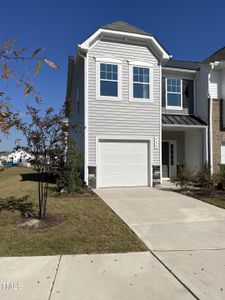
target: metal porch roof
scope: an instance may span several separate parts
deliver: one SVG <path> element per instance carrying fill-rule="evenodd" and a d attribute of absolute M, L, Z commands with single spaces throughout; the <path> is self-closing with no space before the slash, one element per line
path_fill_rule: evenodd
<path fill-rule="evenodd" d="M 162 117 L 162 125 L 176 125 L 197 126 L 206 126 L 206 123 L 204 122 L 199 118 L 195 116 L 191 115 L 187 115 L 171 114 L 163 114 Z"/>

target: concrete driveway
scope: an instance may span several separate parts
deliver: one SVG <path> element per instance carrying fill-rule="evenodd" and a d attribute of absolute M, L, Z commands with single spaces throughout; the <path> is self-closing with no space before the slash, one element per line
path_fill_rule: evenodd
<path fill-rule="evenodd" d="M 152 188 L 120 188 L 116 189 L 100 189 L 95 191 L 111 208 L 145 243 L 151 251 L 154 256 L 191 292 L 199 299 L 225 299 L 225 210 L 216 207 L 188 197 L 169 191 L 163 191 Z"/>

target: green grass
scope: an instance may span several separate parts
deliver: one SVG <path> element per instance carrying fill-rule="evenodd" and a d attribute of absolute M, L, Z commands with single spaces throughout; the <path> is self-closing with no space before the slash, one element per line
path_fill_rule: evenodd
<path fill-rule="evenodd" d="M 64 198 L 60 197 L 49 197 L 47 208 L 47 212 L 53 215 L 59 214 L 63 215 L 64 219 L 62 223 L 55 226 L 40 230 L 22 229 L 17 227 L 16 223 L 21 219 L 19 213 L 14 213 L 6 211 L 0 212 L 0 225 L 1 229 L 0 234 L 0 256 L 42 255 L 72 254 L 91 253 L 131 252 L 134 251 L 146 251 L 147 247 L 140 240 L 103 201 L 94 194 L 85 192 L 84 194 Z M 12 168 L 4 171 L 7 178 L 2 178 L 2 173 L 0 176 L 0 189 L 1 193 L 0 198 L 15 197 L 21 197 L 29 194 L 32 202 L 37 203 L 37 182 L 30 180 L 33 177 L 26 173 L 32 173 L 32 170 L 23 168 Z M 20 174 L 24 174 L 23 180 Z"/>
<path fill-rule="evenodd" d="M 225 209 L 225 199 L 215 198 L 205 198 L 207 199 L 202 199 L 202 201 L 203 201 L 216 206 L 221 208 Z"/>
<path fill-rule="evenodd" d="M 12 168 L 7 168 L 3 171 L 0 172 L 0 184 L 3 180 L 4 181 L 10 178 L 18 175 L 22 173 L 26 173 L 33 172 L 33 170 L 28 168 L 14 167 L 10 167 Z"/>

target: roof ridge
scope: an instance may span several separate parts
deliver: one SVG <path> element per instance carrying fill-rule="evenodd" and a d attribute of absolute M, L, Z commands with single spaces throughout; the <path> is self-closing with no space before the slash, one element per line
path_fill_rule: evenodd
<path fill-rule="evenodd" d="M 128 22 L 121 20 L 119 20 L 112 23 L 104 25 L 101 27 L 102 29 L 111 30 L 127 32 L 139 34 L 150 36 L 152 36 L 152 34 L 141 29 L 133 25 L 128 23 Z"/>

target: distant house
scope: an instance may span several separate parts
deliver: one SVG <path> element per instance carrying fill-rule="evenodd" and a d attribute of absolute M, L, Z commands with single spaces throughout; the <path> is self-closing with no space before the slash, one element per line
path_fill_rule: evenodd
<path fill-rule="evenodd" d="M 11 162 L 15 163 L 25 166 L 29 166 L 29 161 L 33 159 L 35 157 L 29 153 L 21 149 L 20 149 L 18 150 L 17 150 L 13 152 L 7 156 L 7 159 L 13 161 Z"/>

